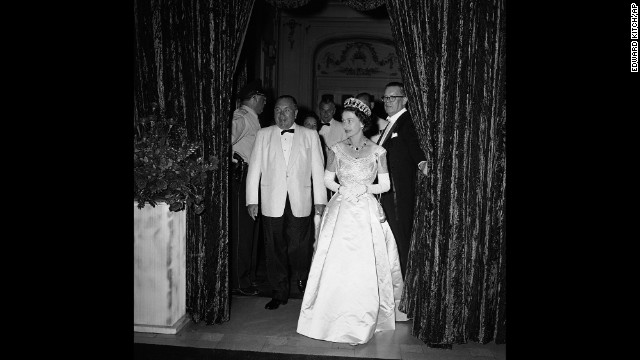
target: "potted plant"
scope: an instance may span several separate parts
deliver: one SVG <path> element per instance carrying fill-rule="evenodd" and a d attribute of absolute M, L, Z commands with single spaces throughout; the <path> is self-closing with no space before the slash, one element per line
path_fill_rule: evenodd
<path fill-rule="evenodd" d="M 188 140 L 185 128 L 181 126 L 172 118 L 166 118 L 164 111 L 153 102 L 151 115 L 139 119 L 134 129 L 134 200 L 138 202 L 138 207 L 143 208 L 147 202 L 153 206 L 160 201 L 164 202 L 169 205 L 170 211 L 180 211 L 191 207 L 198 215 L 204 211 L 203 190 L 207 176 L 206 171 L 217 169 L 218 159 L 212 155 L 205 161 L 201 155 L 199 144 Z"/>
<path fill-rule="evenodd" d="M 186 314 L 186 210 L 193 210 L 197 215 L 205 212 L 204 199 L 204 187 L 208 171 L 217 169 L 218 159 L 212 155 L 205 161 L 201 155 L 200 146 L 188 140 L 185 129 L 173 119 L 166 116 L 164 110 L 154 103 L 151 115 L 138 119 L 134 126 L 134 331 L 173 334 L 177 333 L 188 320 Z"/>

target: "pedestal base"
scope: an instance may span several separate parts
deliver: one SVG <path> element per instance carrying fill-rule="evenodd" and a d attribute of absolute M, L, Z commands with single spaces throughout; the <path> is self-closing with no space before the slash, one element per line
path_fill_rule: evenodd
<path fill-rule="evenodd" d="M 177 334 L 189 321 L 188 315 L 183 315 L 174 325 L 170 326 L 146 325 L 138 325 L 134 324 L 134 331 L 137 332 L 153 333 L 168 334 Z"/>
<path fill-rule="evenodd" d="M 171 334 L 175 334 L 180 327 L 186 314 L 186 257 L 185 253 L 186 245 L 186 211 L 175 212 L 169 211 L 169 206 L 165 203 L 158 203 L 154 208 L 147 203 L 143 209 L 139 209 L 134 201 L 134 256 L 133 260 L 134 274 L 134 298 L 133 315 L 134 331 L 144 331 Z"/>

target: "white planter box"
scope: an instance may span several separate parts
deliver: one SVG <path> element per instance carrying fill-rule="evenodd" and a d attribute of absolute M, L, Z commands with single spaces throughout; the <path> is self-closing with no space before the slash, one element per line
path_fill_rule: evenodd
<path fill-rule="evenodd" d="M 186 287 L 186 266 L 185 262 L 186 232 L 186 211 L 171 212 L 168 205 L 164 203 L 159 203 L 154 207 L 148 204 L 142 209 L 137 208 L 138 203 L 134 201 L 134 331 L 170 334 L 176 334 L 188 321 L 185 309 Z"/>

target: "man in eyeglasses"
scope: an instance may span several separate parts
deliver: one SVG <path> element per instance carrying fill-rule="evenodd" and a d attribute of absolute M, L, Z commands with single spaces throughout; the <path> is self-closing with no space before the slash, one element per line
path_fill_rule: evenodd
<path fill-rule="evenodd" d="M 389 115 L 386 119 L 389 123 L 377 143 L 387 149 L 387 158 L 391 187 L 390 191 L 383 193 L 381 197 L 381 203 L 397 244 L 399 255 L 402 275 L 405 276 L 413 222 L 413 211 L 415 199 L 415 189 L 416 167 L 426 175 L 426 157 L 419 145 L 417 134 L 411 116 L 405 107 L 408 101 L 402 82 L 391 82 L 386 85 L 383 98 L 385 112 Z"/>
<path fill-rule="evenodd" d="M 260 125 L 258 115 L 262 113 L 266 102 L 266 98 L 260 80 L 256 79 L 242 87 L 237 96 L 241 102 L 241 106 L 234 111 L 231 129 L 232 156 L 230 189 L 231 201 L 229 265 L 230 273 L 230 286 L 233 294 L 250 296 L 259 294 L 255 283 L 256 261 L 257 240 L 254 234 L 255 221 L 245 211 L 246 182 L 249 160 Z"/>
<path fill-rule="evenodd" d="M 258 189 L 260 189 L 260 207 L 264 233 L 267 276 L 272 289 L 272 299 L 264 307 L 271 310 L 287 303 L 289 296 L 290 280 L 288 269 L 290 264 L 299 291 L 304 293 L 313 251 L 313 244 L 306 235 L 310 228 L 311 209 L 321 216 L 327 203 L 326 188 L 324 184 L 324 159 L 318 132 L 295 124 L 295 119 L 298 113 L 297 103 L 294 97 L 289 95 L 282 95 L 276 99 L 274 108 L 275 124 L 258 131 L 254 148 L 251 155 L 247 179 L 247 211 L 254 220 L 258 213 Z"/>

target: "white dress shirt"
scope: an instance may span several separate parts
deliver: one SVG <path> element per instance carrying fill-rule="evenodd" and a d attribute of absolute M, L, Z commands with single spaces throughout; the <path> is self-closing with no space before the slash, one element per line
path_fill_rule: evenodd
<path fill-rule="evenodd" d="M 347 138 L 346 134 L 344 130 L 343 123 L 334 119 L 329 122 L 330 126 L 323 126 L 319 131 L 319 135 L 324 139 L 326 150 L 330 148 L 335 144 L 346 139 Z"/>
<path fill-rule="evenodd" d="M 281 140 L 282 150 L 284 155 L 285 163 L 288 166 L 289 159 L 290 157 L 294 133 L 291 133 L 287 132 L 285 133 L 281 133 Z M 288 129 L 296 129 L 297 125 L 295 123 Z"/>
<path fill-rule="evenodd" d="M 384 132 L 381 137 L 379 144 L 382 145 L 388 134 L 391 128 L 395 123 L 399 117 L 407 111 L 406 108 L 402 108 L 402 109 L 392 116 L 388 116 L 386 120 L 390 122 L 389 123 L 386 127 Z"/>
<path fill-rule="evenodd" d="M 387 117 L 386 121 L 389 121 L 389 123 L 385 129 L 384 133 L 382 134 L 381 139 L 378 145 L 382 145 L 385 140 L 387 136 L 391 136 L 389 134 L 391 128 L 395 123 L 399 117 L 407 111 L 405 107 L 392 116 Z M 424 163 L 426 166 L 426 161 L 422 161 L 418 164 L 418 168 L 425 174 L 426 168 L 422 167 Z"/>

